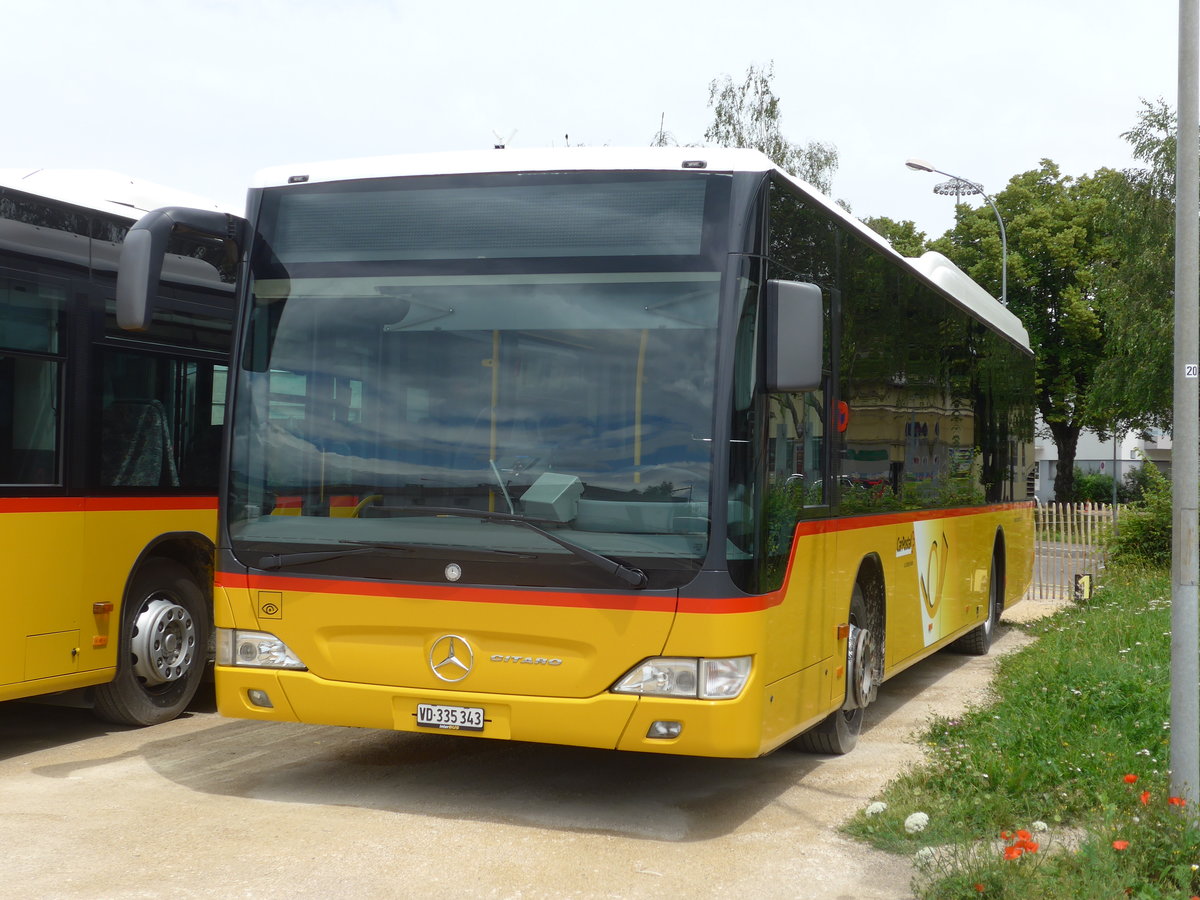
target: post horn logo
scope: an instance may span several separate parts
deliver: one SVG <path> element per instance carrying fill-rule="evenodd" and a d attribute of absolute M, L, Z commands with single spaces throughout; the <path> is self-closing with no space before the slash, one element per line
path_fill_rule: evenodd
<path fill-rule="evenodd" d="M 469 643 L 461 636 L 451 634 L 442 636 L 435 641 L 430 649 L 428 659 L 433 674 L 442 681 L 449 683 L 456 683 L 466 678 L 472 670 L 474 661 L 473 651 Z"/>
<path fill-rule="evenodd" d="M 930 616 L 935 614 L 942 600 L 948 570 L 949 556 L 948 540 L 943 532 L 940 549 L 938 541 L 930 542 L 925 574 L 919 576 L 920 593 Z"/>

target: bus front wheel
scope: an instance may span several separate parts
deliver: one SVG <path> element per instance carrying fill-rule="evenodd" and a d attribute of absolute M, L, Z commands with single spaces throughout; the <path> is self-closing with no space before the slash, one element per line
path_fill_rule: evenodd
<path fill-rule="evenodd" d="M 851 643 L 848 654 L 847 691 L 847 703 L 843 708 L 835 711 L 819 724 L 796 738 L 794 744 L 795 748 L 807 752 L 840 755 L 848 753 L 855 747 L 861 730 L 865 706 L 874 699 L 878 684 L 878 673 L 881 669 L 880 654 L 882 645 L 879 623 L 873 623 L 868 617 L 866 600 L 861 584 L 855 583 L 850 606 Z"/>
<path fill-rule="evenodd" d="M 133 579 L 122 616 L 117 673 L 113 681 L 95 689 L 95 712 L 100 718 L 114 723 L 140 726 L 160 723 L 177 717 L 190 703 L 200 683 L 206 663 L 209 629 L 204 593 L 192 574 L 181 564 L 169 559 L 152 559 L 143 565 Z"/>

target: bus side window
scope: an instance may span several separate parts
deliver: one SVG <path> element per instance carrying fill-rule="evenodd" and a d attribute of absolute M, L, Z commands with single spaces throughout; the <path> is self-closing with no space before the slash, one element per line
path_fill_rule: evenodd
<path fill-rule="evenodd" d="M 99 374 L 95 381 L 97 388 L 99 462 L 93 476 L 101 487 L 186 488 L 210 492 L 216 491 L 223 405 L 224 368 L 205 361 L 184 361 L 106 348 L 99 355 Z"/>
<path fill-rule="evenodd" d="M 58 387 L 58 365 L 56 361 L 18 356 L 0 356 L 0 483 L 29 485 L 57 483 Z"/>
<path fill-rule="evenodd" d="M 153 487 L 180 485 L 171 433 L 162 403 L 153 399 L 115 401 L 104 411 L 101 446 L 102 481 L 110 486 Z"/>
<path fill-rule="evenodd" d="M 829 503 L 826 494 L 825 411 L 825 391 L 770 394 L 768 417 L 768 451 L 772 485 L 778 491 L 782 491 L 786 506 L 799 518 L 808 509 L 823 507 Z"/>

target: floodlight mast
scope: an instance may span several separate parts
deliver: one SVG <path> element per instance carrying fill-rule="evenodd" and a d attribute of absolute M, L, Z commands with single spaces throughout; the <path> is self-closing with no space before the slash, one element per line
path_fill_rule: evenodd
<path fill-rule="evenodd" d="M 1002 245 L 1002 288 L 1000 298 L 1001 302 L 1007 305 L 1007 240 L 1005 226 L 1001 215 L 993 200 L 986 192 L 981 184 L 936 168 L 930 163 L 922 159 L 910 158 L 905 163 L 907 167 L 916 171 L 940 174 L 971 189 L 969 193 L 977 193 L 983 196 L 991 207 L 997 219 Z"/>

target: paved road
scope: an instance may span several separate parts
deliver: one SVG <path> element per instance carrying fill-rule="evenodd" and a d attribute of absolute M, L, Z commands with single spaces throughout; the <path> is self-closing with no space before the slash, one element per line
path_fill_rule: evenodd
<path fill-rule="evenodd" d="M 95 722 L 86 711 L 13 703 L 0 706 L 0 897 L 127 898 L 415 897 L 437 895 L 496 898 L 719 896 L 734 892 L 757 897 L 888 899 L 908 897 L 908 862 L 866 848 L 839 835 L 835 828 L 921 753 L 910 737 L 933 713 L 953 715 L 983 696 L 997 651 L 1015 648 L 1025 637 L 1008 631 L 988 659 L 940 654 L 885 684 L 855 753 L 837 759 L 781 751 L 762 760 L 726 761 L 666 757 L 363 730 L 237 721 L 217 717 L 208 696 L 182 719 L 149 729 L 124 729 Z"/>

